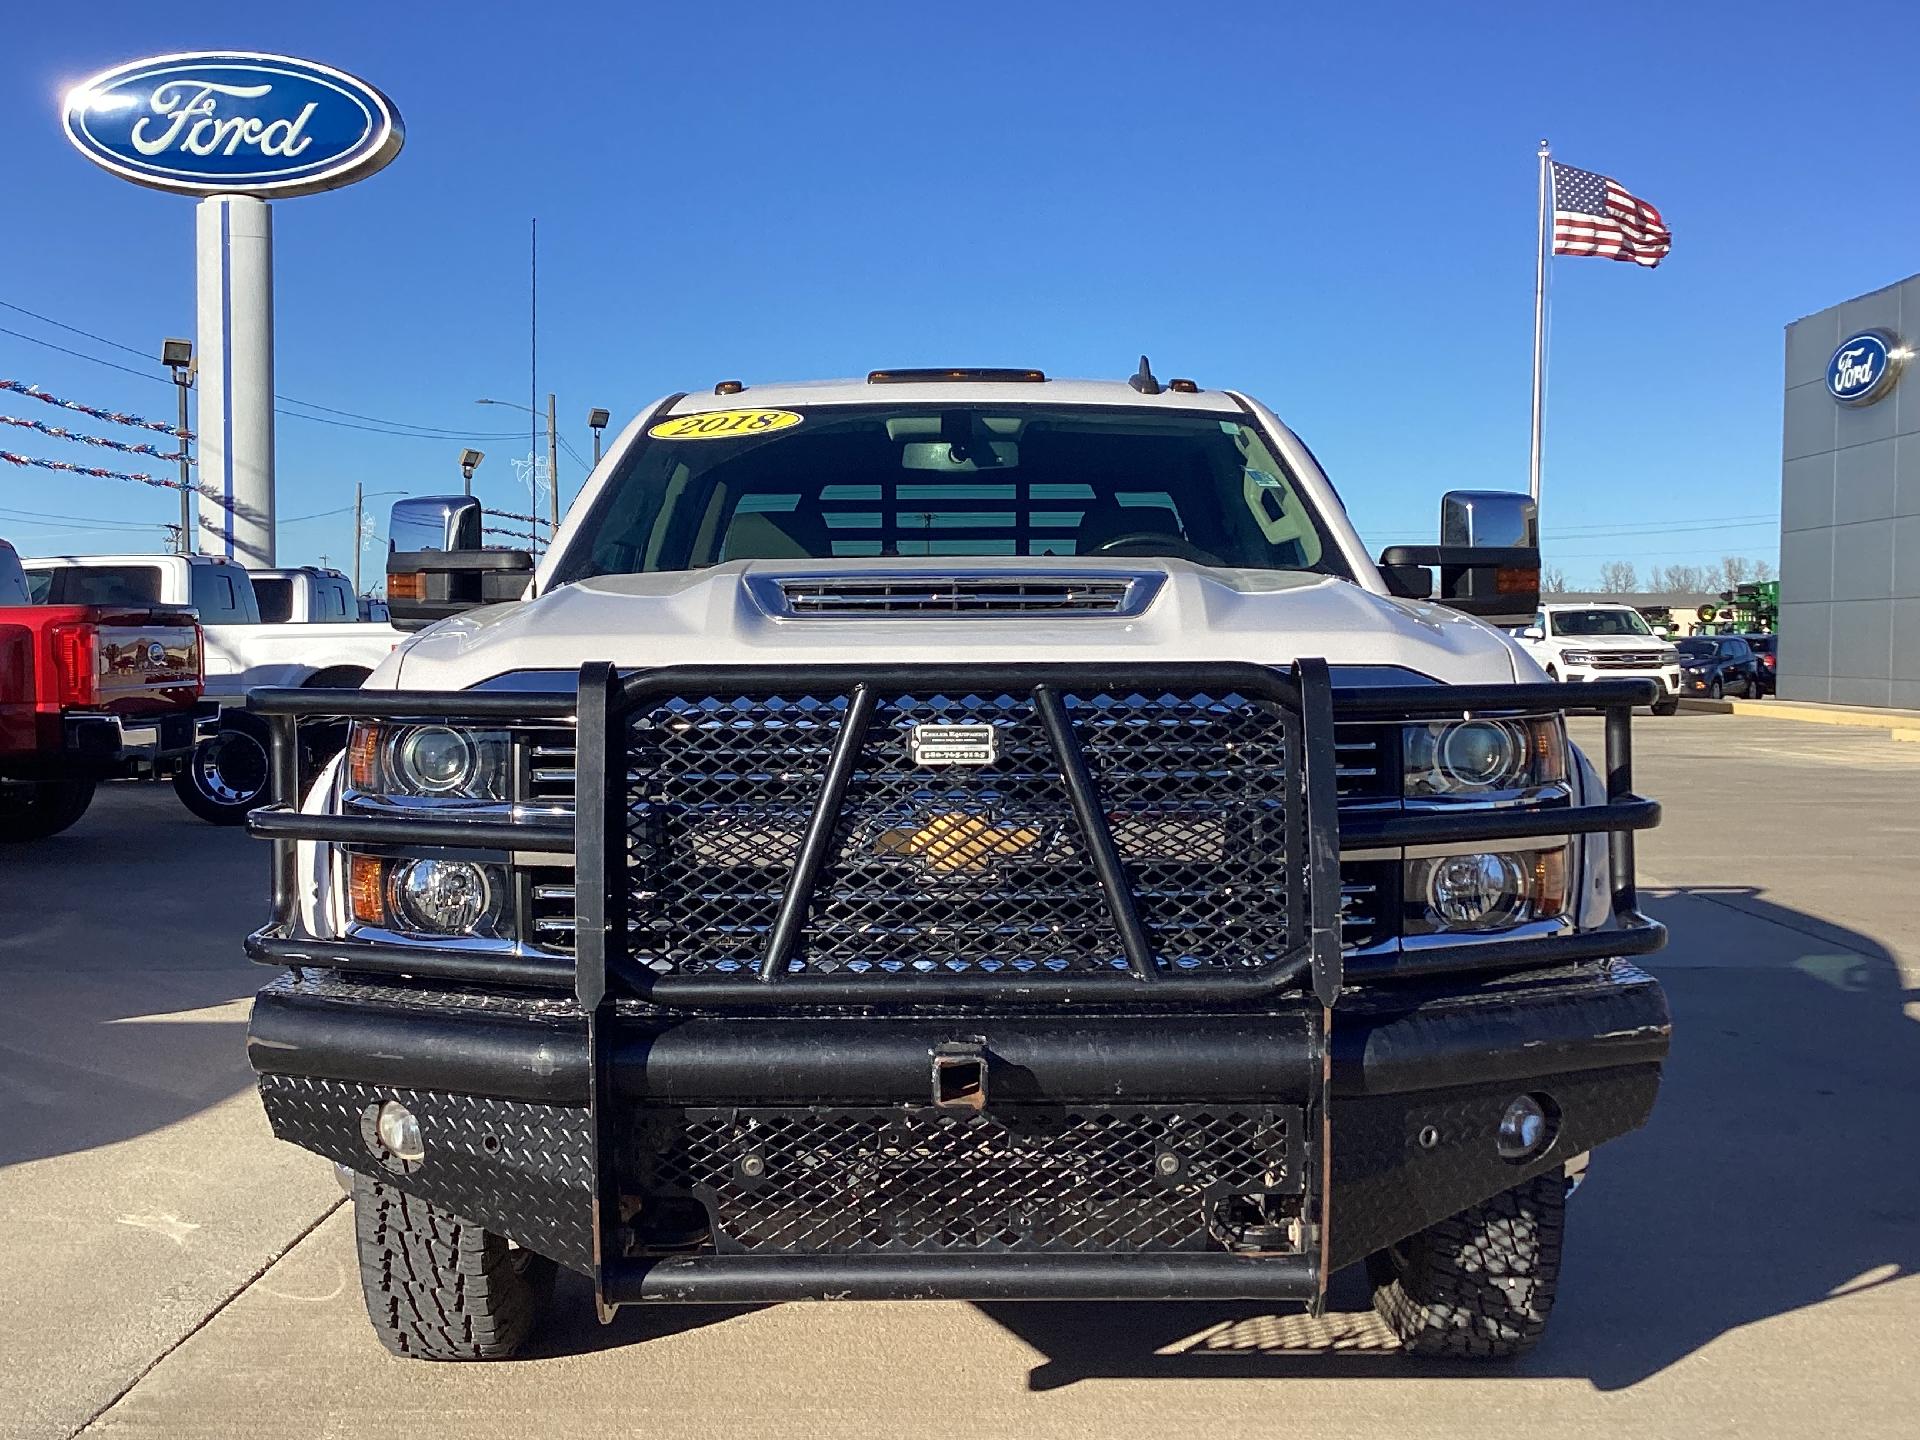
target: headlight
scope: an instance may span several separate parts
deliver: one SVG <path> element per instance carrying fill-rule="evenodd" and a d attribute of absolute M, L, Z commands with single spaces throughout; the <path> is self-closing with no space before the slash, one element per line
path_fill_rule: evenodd
<path fill-rule="evenodd" d="M 1561 658 L 1564 664 L 1583 666 L 1591 666 L 1597 663 L 1597 656 L 1594 652 L 1571 650 L 1562 653 Z"/>
<path fill-rule="evenodd" d="M 461 859 L 417 859 L 389 860 L 357 853 L 348 857 L 348 895 L 351 917 L 356 923 L 421 936 L 500 937 L 507 885 L 505 868 Z"/>
<path fill-rule="evenodd" d="M 1406 864 L 1407 933 L 1476 932 L 1504 929 L 1530 921 L 1556 918 L 1564 913 L 1567 895 L 1567 852 L 1564 846 L 1549 850 L 1471 853 L 1414 859 Z"/>
<path fill-rule="evenodd" d="M 457 800 L 502 801 L 508 798 L 510 739 L 507 732 L 436 725 L 355 724 L 349 740 L 347 770 L 350 789 L 365 795 Z"/>
<path fill-rule="evenodd" d="M 1533 789 L 1566 779 L 1566 742 L 1558 719 L 1474 720 L 1409 725 L 1403 728 L 1404 794 L 1411 798 L 1470 798 Z"/>

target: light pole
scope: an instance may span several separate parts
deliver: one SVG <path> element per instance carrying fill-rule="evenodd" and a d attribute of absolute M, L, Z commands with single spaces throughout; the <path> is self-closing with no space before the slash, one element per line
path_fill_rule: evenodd
<path fill-rule="evenodd" d="M 593 434 L 593 447 L 594 463 L 597 469 L 602 453 L 602 433 L 610 420 L 610 410 L 597 407 L 589 410 L 588 422 Z"/>
<path fill-rule="evenodd" d="M 188 339 L 168 338 L 163 341 L 162 362 L 171 370 L 178 392 L 178 430 L 180 482 L 180 525 L 178 553 L 188 555 L 195 552 L 191 504 L 192 487 L 188 445 L 188 391 L 193 382 L 193 343 Z"/>
<path fill-rule="evenodd" d="M 557 471 L 556 397 L 549 393 L 545 418 L 547 429 L 551 518 L 552 527 L 557 529 L 560 517 L 559 486 Z M 528 406 L 496 399 L 484 398 L 476 400 L 477 404 L 503 406 L 521 411 L 540 419 L 540 413 Z M 533 498 L 530 509 L 537 518 L 537 476 L 529 488 Z"/>
<path fill-rule="evenodd" d="M 484 452 L 476 449 L 466 448 L 461 451 L 459 463 L 463 474 L 464 492 L 469 498 L 472 494 L 472 483 L 474 472 L 484 459 Z"/>

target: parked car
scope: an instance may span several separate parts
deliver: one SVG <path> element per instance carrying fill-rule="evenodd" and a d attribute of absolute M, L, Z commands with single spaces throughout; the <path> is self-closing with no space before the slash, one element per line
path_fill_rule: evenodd
<path fill-rule="evenodd" d="M 1751 699 L 1764 692 L 1760 673 L 1764 668 L 1745 638 L 1735 635 L 1699 635 L 1680 640 L 1676 647 L 1680 654 L 1683 694 L 1718 700 L 1728 695 Z"/>
<path fill-rule="evenodd" d="M 78 821 L 90 805 L 98 780 L 162 772 L 187 758 L 196 740 L 196 709 L 201 697 L 202 642 L 191 609 L 137 603 L 34 604 L 24 571 L 12 546 L 0 539 L 0 843 L 36 840 L 60 832 Z"/>
<path fill-rule="evenodd" d="M 1759 683 L 1758 694 L 1771 695 L 1777 692 L 1777 632 L 1759 632 L 1742 635 L 1760 663 L 1755 676 Z"/>
<path fill-rule="evenodd" d="M 245 710 L 246 693 L 257 686 L 305 686 L 330 689 L 357 687 L 402 638 L 391 626 L 358 621 L 348 581 L 337 572 L 308 568 L 266 571 L 274 613 L 290 617 L 277 623 L 265 620 L 250 571 L 224 556 L 134 555 L 36 557 L 23 562 L 34 594 L 51 603 L 78 601 L 191 606 L 205 631 L 205 705 L 216 724 L 173 778 L 177 794 L 192 812 L 214 824 L 239 824 L 265 796 L 268 781 L 265 727 Z M 334 736 L 344 743 L 344 727 L 309 727 L 310 762 L 319 760 Z"/>
<path fill-rule="evenodd" d="M 1549 603 L 1540 606 L 1533 619 L 1518 635 L 1520 646 L 1542 666 L 1550 680 L 1574 683 L 1604 678 L 1644 678 L 1654 680 L 1660 688 L 1653 710 L 1661 716 L 1676 712 L 1681 685 L 1679 658 L 1673 646 L 1655 633 L 1637 609 L 1621 603 Z"/>
<path fill-rule="evenodd" d="M 820 1299 L 1238 1299 L 1316 1307 L 1336 1269 L 1367 1260 L 1378 1309 L 1411 1353 L 1482 1359 L 1520 1354 L 1544 1331 L 1560 1267 L 1564 1206 L 1587 1152 L 1648 1118 L 1670 1030 L 1659 982 L 1628 962 L 1663 942 L 1636 902 L 1630 832 L 1655 823 L 1658 806 L 1630 792 L 1630 709 L 1657 693 L 1644 679 L 1548 685 L 1492 626 L 1534 614 L 1539 558 L 1527 496 L 1458 491 L 1443 500 L 1439 544 L 1367 553 L 1308 447 L 1245 395 L 1155 379 L 1144 365 L 1132 382 L 1052 382 L 1036 371 L 876 372 L 866 380 L 664 399 L 615 441 L 544 558 L 452 545 L 406 520 L 464 497 L 396 506 L 387 590 L 396 624 L 422 628 L 353 695 L 350 745 L 307 786 L 296 781 L 296 725 L 339 704 L 310 690 L 257 690 L 250 703 L 275 728 L 277 795 L 249 824 L 273 844 L 270 922 L 247 940 L 253 958 L 290 968 L 255 1000 L 248 1049 L 274 1132 L 350 1170 L 359 1276 L 373 1328 L 396 1354 L 463 1361 L 507 1356 L 528 1337 L 560 1264 L 583 1274 L 599 1307 Z M 1599 769 L 1567 739 L 1565 709 L 1606 712 Z"/>

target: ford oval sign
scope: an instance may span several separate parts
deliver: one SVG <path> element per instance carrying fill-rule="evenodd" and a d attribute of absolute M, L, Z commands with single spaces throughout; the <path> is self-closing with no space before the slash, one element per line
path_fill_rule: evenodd
<path fill-rule="evenodd" d="M 124 178 L 151 187 L 191 195 L 236 194 L 269 197 L 312 193 L 342 186 L 382 169 L 400 150 L 404 132 L 394 104 L 372 86 L 326 65 L 282 56 L 242 52 L 200 52 L 150 58 L 115 67 L 75 87 L 67 97 L 63 123 L 69 140 L 95 163 Z"/>
<path fill-rule="evenodd" d="M 1849 336 L 1836 350 L 1830 360 L 1826 375 L 1827 388 L 1834 399 L 1848 405 L 1864 405 L 1879 400 L 1891 389 L 1904 353 L 1895 338 L 1885 330 L 1868 330 Z"/>

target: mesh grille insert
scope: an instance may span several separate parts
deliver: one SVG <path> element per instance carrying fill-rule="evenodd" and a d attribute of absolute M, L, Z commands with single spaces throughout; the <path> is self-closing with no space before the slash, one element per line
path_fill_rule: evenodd
<path fill-rule="evenodd" d="M 1027 694 L 884 696 L 865 739 L 789 975 L 1082 975 L 1126 968 L 1126 961 L 1046 734 Z M 1288 866 L 1301 811 L 1296 720 L 1240 695 L 1097 695 L 1064 697 L 1160 970 L 1169 975 L 1228 972 L 1272 963 L 1297 944 L 1304 866 Z M 630 932 L 634 959 L 657 973 L 752 977 L 777 911 L 847 707 L 843 697 L 802 695 L 680 698 L 659 702 L 631 723 L 629 815 Z M 915 739 L 959 727 L 992 727 L 991 760 L 983 764 L 916 764 Z"/>
<path fill-rule="evenodd" d="M 1243 1195 L 1300 1195 L 1299 1109 L 1249 1105 L 1088 1107 L 1008 1106 L 985 1112 L 930 1107 L 706 1109 L 642 1112 L 624 1168 L 650 1197 L 690 1195 L 709 1212 L 714 1248 L 722 1252 L 865 1253 L 948 1250 L 1153 1252 L 1217 1248 L 1218 1201 Z"/>

